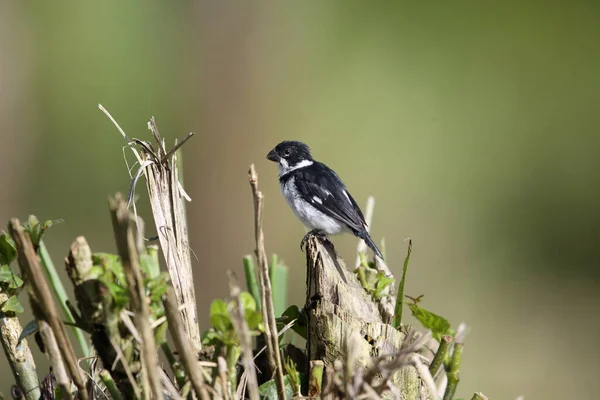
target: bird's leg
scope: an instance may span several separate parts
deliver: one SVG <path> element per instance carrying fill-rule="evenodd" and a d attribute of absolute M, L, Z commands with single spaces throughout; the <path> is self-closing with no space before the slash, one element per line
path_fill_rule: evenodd
<path fill-rule="evenodd" d="M 319 230 L 318 229 L 314 229 L 310 231 L 303 237 L 303 238 L 300 244 L 300 247 L 301 251 L 304 251 L 304 247 L 305 247 L 309 237 L 314 236 L 322 240 L 328 240 L 326 235 Z"/>

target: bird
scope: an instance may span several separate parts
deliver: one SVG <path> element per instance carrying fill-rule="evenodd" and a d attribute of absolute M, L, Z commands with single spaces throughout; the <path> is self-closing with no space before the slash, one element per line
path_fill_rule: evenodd
<path fill-rule="evenodd" d="M 327 236 L 342 233 L 351 233 L 365 242 L 375 255 L 383 260 L 383 256 L 369 234 L 363 213 L 337 174 L 326 165 L 313 159 L 309 146 L 302 142 L 286 140 L 276 145 L 267 155 L 267 159 L 276 163 L 279 170 L 279 180 L 281 192 L 294 213 L 307 228 L 311 229 L 303 238 L 300 245 L 301 250 L 311 234 L 326 240 Z"/>

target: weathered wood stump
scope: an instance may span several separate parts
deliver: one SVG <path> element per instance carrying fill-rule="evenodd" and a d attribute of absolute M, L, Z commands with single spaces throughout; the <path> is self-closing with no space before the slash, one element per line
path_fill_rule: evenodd
<path fill-rule="evenodd" d="M 326 369 L 331 368 L 336 360 L 355 365 L 345 365 L 344 368 L 359 373 L 373 365 L 372 359 L 379 356 L 398 353 L 407 335 L 388 324 L 384 323 L 377 304 L 363 288 L 354 274 L 347 270 L 342 259 L 338 257 L 331 243 L 322 241 L 315 237 L 310 237 L 307 244 L 307 291 L 305 308 L 308 318 L 307 354 L 309 360 L 323 360 Z M 395 398 L 400 392 L 404 400 L 424 400 L 429 398 L 427 389 L 421 380 L 415 367 L 411 365 L 402 365 L 390 380 L 398 390 L 395 395 L 388 390 L 382 397 Z"/>

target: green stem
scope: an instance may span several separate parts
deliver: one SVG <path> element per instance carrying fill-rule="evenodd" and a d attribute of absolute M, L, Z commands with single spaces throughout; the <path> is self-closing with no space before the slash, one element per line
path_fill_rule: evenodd
<path fill-rule="evenodd" d="M 233 391 L 237 386 L 237 380 L 236 365 L 239 359 L 241 350 L 238 346 L 234 345 L 226 345 L 227 356 L 226 357 L 229 374 L 229 378 Z"/>
<path fill-rule="evenodd" d="M 161 348 L 167 360 L 170 365 L 176 379 L 179 388 L 183 387 L 186 381 L 186 377 L 185 372 L 180 362 L 176 358 L 167 342 L 161 344 Z"/>
<path fill-rule="evenodd" d="M 121 394 L 116 385 L 112 377 L 109 372 L 110 371 L 105 370 L 101 370 L 99 374 L 102 380 L 108 391 L 111 395 L 112 400 L 121 400 L 122 398 Z"/>
<path fill-rule="evenodd" d="M 452 400 L 454 396 L 458 383 L 460 379 L 459 375 L 459 371 L 464 345 L 463 343 L 455 343 L 455 344 L 451 360 L 447 370 L 448 383 L 444 395 L 443 400 Z"/>
<path fill-rule="evenodd" d="M 308 398 L 318 398 L 321 393 L 322 389 L 322 385 L 324 366 L 324 362 L 321 360 L 311 360 L 310 363 L 310 372 L 308 384 Z"/>
<path fill-rule="evenodd" d="M 429 370 L 432 376 L 435 377 L 439 369 L 443 363 L 448 353 L 448 351 L 453 340 L 453 337 L 449 335 L 444 335 L 440 341 L 439 347 L 430 365 Z"/>
<path fill-rule="evenodd" d="M 402 321 L 402 317 L 404 300 L 404 288 L 405 284 L 408 265 L 412 251 L 412 240 L 409 239 L 408 249 L 407 254 L 404 261 L 402 277 L 399 283 L 394 314 L 393 326 L 397 329 L 399 329 L 401 325 Z"/>
<path fill-rule="evenodd" d="M 58 300 L 67 321 L 72 324 L 76 323 L 75 319 L 67 305 L 68 296 L 47 249 L 43 241 L 40 239 L 39 248 L 39 254 L 41 259 L 42 265 L 48 280 L 53 291 Z M 90 347 L 82 330 L 73 326 L 72 328 L 83 353 L 84 358 L 91 356 L 91 352 Z M 88 364 L 91 362 L 88 359 Z"/>
<path fill-rule="evenodd" d="M 243 258 L 243 263 L 246 281 L 247 286 L 250 293 L 254 298 L 256 302 L 258 310 L 259 312 L 261 309 L 261 300 L 260 289 L 258 281 L 257 269 L 252 256 L 248 255 Z"/>

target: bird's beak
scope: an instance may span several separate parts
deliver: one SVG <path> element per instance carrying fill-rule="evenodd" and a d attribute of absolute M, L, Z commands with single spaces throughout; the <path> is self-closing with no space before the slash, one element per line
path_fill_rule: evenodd
<path fill-rule="evenodd" d="M 280 158 L 273 148 L 268 154 L 266 158 L 271 161 L 276 162 L 278 162 Z"/>

